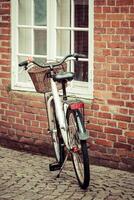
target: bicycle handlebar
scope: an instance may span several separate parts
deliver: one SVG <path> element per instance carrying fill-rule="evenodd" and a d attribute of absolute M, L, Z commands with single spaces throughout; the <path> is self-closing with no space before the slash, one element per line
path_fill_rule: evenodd
<path fill-rule="evenodd" d="M 54 63 L 48 63 L 41 65 L 36 62 L 32 60 L 28 60 L 30 59 L 21 62 L 19 63 L 19 67 L 23 67 L 24 65 L 25 69 L 27 69 L 27 65 L 30 63 L 32 63 L 42 68 L 48 67 L 52 67 L 52 68 L 63 64 L 67 59 L 67 58 L 72 57 L 74 57 L 76 60 L 77 62 L 79 58 L 86 58 L 86 55 L 77 53 L 73 53 L 75 54 L 69 54 L 62 59 L 58 62 Z"/>

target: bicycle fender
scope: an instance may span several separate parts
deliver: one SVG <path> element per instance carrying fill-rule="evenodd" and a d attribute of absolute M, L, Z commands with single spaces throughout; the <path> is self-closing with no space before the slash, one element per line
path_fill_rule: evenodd
<path fill-rule="evenodd" d="M 82 123 L 81 116 L 80 118 L 80 114 L 78 111 L 76 112 L 77 124 L 79 128 L 79 133 L 78 131 L 79 139 L 82 140 L 87 140 L 89 138 L 89 134 L 88 133 L 84 127 Z"/>

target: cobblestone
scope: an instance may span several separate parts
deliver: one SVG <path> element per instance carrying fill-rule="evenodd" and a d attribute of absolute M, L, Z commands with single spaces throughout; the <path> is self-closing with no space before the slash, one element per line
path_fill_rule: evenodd
<path fill-rule="evenodd" d="M 54 162 L 54 159 L 52 158 L 40 155 L 36 155 L 4 148 L 0 146 L 0 200 L 51 200 L 55 199 L 60 200 L 119 200 L 134 200 L 134 174 L 124 171 L 116 170 L 108 168 L 97 166 L 91 165 L 91 179 L 89 188 L 85 191 L 79 188 L 74 172 L 73 167 L 71 162 L 69 160 L 66 166 L 60 177 L 61 178 L 56 178 L 57 172 L 50 172 L 48 167 L 50 163 Z"/>

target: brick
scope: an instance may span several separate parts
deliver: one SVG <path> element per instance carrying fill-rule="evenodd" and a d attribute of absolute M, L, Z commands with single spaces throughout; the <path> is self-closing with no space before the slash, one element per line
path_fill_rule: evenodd
<path fill-rule="evenodd" d="M 120 12 L 123 13 L 129 13 L 129 7 L 120 7 Z"/>
<path fill-rule="evenodd" d="M 108 127 L 104 127 L 106 128 L 104 129 L 106 133 L 114 134 L 117 135 L 121 135 L 122 134 L 122 130 L 117 128 Z"/>
<path fill-rule="evenodd" d="M 108 134 L 107 137 L 108 140 L 115 142 L 117 141 L 117 136 L 112 134 Z"/>
<path fill-rule="evenodd" d="M 134 145 L 134 139 L 130 138 L 128 138 L 128 143 Z"/>
<path fill-rule="evenodd" d="M 97 34 L 105 34 L 106 33 L 106 29 L 104 28 L 96 28 L 95 26 L 94 33 Z"/>
<path fill-rule="evenodd" d="M 103 112 L 99 112 L 98 115 L 98 117 L 102 118 L 111 119 L 111 114 L 109 113 Z"/>
<path fill-rule="evenodd" d="M 103 132 L 103 127 L 99 125 L 92 124 L 88 124 L 90 125 L 87 125 L 87 128 L 90 130 L 101 132 Z"/>
<path fill-rule="evenodd" d="M 134 123 L 128 125 L 128 129 L 134 131 Z"/>
<path fill-rule="evenodd" d="M 1 16 L 5 15 L 9 15 L 10 14 L 10 10 L 8 9 L 2 9 L 4 8 L 0 9 L 0 14 Z"/>
<path fill-rule="evenodd" d="M 96 6 L 101 6 L 104 5 L 102 6 L 106 5 L 106 0 L 98 0 L 100 1 L 96 0 L 94 2 L 95 7 Z"/>
<path fill-rule="evenodd" d="M 134 78 L 134 72 L 129 72 L 126 74 L 126 78 Z"/>
<path fill-rule="evenodd" d="M 103 7 L 103 13 L 110 13 L 111 7 L 110 6 L 108 7 Z"/>
<path fill-rule="evenodd" d="M 113 142 L 111 141 L 106 140 L 102 139 L 97 139 L 95 140 L 96 144 L 108 147 L 112 147 L 113 146 Z"/>
<path fill-rule="evenodd" d="M 33 139 L 31 138 L 25 137 L 20 137 L 22 138 L 18 141 L 21 143 L 28 144 L 33 144 Z"/>
<path fill-rule="evenodd" d="M 43 132 L 42 128 L 37 127 L 27 126 L 27 131 L 31 132 L 32 133 L 36 133 L 41 134 Z"/>
<path fill-rule="evenodd" d="M 104 84 L 94 84 L 94 89 L 97 90 L 104 90 L 102 91 L 106 90 L 106 85 Z"/>
<path fill-rule="evenodd" d="M 104 105 L 102 106 L 101 106 L 100 110 L 105 112 L 109 112 L 109 106 Z"/>
<path fill-rule="evenodd" d="M 130 27 L 132 27 L 133 29 L 134 25 L 134 21 L 131 21 L 130 23 Z"/>
<path fill-rule="evenodd" d="M 134 91 L 133 87 L 123 86 L 117 86 L 116 89 L 117 92 L 129 93 L 133 93 L 133 89 Z"/>
<path fill-rule="evenodd" d="M 28 113 L 25 113 L 21 114 L 21 116 L 23 119 L 34 120 L 35 120 L 35 115 Z"/>
<path fill-rule="evenodd" d="M 129 114 L 128 109 L 124 108 L 120 108 L 119 111 L 119 113 L 124 114 Z"/>
<path fill-rule="evenodd" d="M 111 14 L 107 14 L 107 20 L 124 20 L 125 18 L 126 17 L 122 14 L 118 14 L 118 13 L 113 14 L 109 13 Z"/>
<path fill-rule="evenodd" d="M 118 135 L 118 142 L 125 143 L 127 142 L 127 138 L 124 136 L 120 135 L 119 137 Z"/>
<path fill-rule="evenodd" d="M 89 136 L 95 138 L 97 138 L 98 133 L 94 131 L 90 131 Z"/>
<path fill-rule="evenodd" d="M 8 110 L 6 112 L 7 117 L 8 116 L 10 116 L 19 117 L 19 113 L 14 111 Z"/>
<path fill-rule="evenodd" d="M 133 30 L 131 29 L 126 28 L 128 27 L 124 27 L 116 29 L 116 32 L 114 33 L 122 35 L 133 34 Z"/>
<path fill-rule="evenodd" d="M 115 0 L 107 0 L 107 5 L 111 6 L 115 6 Z"/>
<path fill-rule="evenodd" d="M 123 95 L 122 93 L 121 98 L 125 100 L 129 100 L 130 99 L 130 95 L 124 94 Z"/>
<path fill-rule="evenodd" d="M 105 62 L 105 57 L 103 56 L 95 56 L 95 61 L 97 62 L 101 62 L 99 63 L 104 62 Z"/>
<path fill-rule="evenodd" d="M 13 124 L 12 127 L 17 130 L 27 131 L 26 130 L 26 126 L 21 124 Z"/>
<path fill-rule="evenodd" d="M 99 110 L 99 105 L 97 104 L 92 104 L 91 107 L 92 110 Z"/>
<path fill-rule="evenodd" d="M 116 3 L 117 6 L 126 6 L 133 5 L 134 1 L 133 3 L 133 0 L 117 0 Z"/>
<path fill-rule="evenodd" d="M 123 129 L 127 129 L 127 123 L 123 122 L 119 122 L 118 124 L 118 128 Z"/>
<path fill-rule="evenodd" d="M 124 106 L 124 101 L 118 100 L 114 100 L 110 99 L 106 102 L 108 102 L 108 104 L 113 105 Z"/>
<path fill-rule="evenodd" d="M 134 101 L 130 101 L 132 102 L 126 102 L 126 107 L 134 108 Z"/>
<path fill-rule="evenodd" d="M 108 48 L 113 48 L 111 49 L 116 48 L 118 49 L 119 47 L 119 49 L 122 48 L 124 48 L 124 44 L 123 43 L 118 41 L 113 41 L 115 42 L 109 42 L 108 44 Z"/>
<path fill-rule="evenodd" d="M 117 57 L 116 62 L 119 63 L 128 63 L 126 64 L 130 63 L 131 64 L 132 63 L 133 65 L 134 59 L 134 58 L 130 57 Z"/>
<path fill-rule="evenodd" d="M 110 21 L 103 21 L 103 27 L 107 27 L 105 28 L 110 27 L 111 27 L 111 25 Z"/>
<path fill-rule="evenodd" d="M 114 28 L 107 28 L 106 34 L 109 34 L 107 35 L 112 34 L 110 35 L 116 34 L 116 29 Z"/>
<path fill-rule="evenodd" d="M 105 119 L 98 118 L 97 123 L 100 125 L 107 125 L 107 120 Z"/>
<path fill-rule="evenodd" d="M 115 115 L 112 117 L 116 120 L 128 122 L 131 122 L 131 117 L 123 115 Z"/>
<path fill-rule="evenodd" d="M 104 133 L 100 133 L 102 132 L 98 133 L 98 138 L 105 139 L 106 139 L 106 134 Z"/>
<path fill-rule="evenodd" d="M 131 95 L 131 99 L 134 100 L 134 95 Z"/>
<path fill-rule="evenodd" d="M 121 142 L 117 142 L 115 143 L 114 144 L 114 148 L 118 148 L 123 149 L 121 148 L 126 149 L 130 151 L 131 151 L 131 145 L 122 143 Z"/>
<path fill-rule="evenodd" d="M 94 13 L 102 13 L 102 7 L 95 6 L 94 9 Z"/>
<path fill-rule="evenodd" d="M 129 110 L 129 115 L 134 115 L 134 108 L 133 110 Z"/>
<path fill-rule="evenodd" d="M 94 16 L 96 20 L 105 20 L 106 18 L 106 14 L 99 13 L 95 13 L 95 16 Z"/>
<path fill-rule="evenodd" d="M 108 120 L 107 122 L 108 126 L 112 127 L 116 127 L 117 126 L 117 122 L 112 120 Z"/>
<path fill-rule="evenodd" d="M 134 131 L 127 131 L 129 132 L 125 132 L 125 135 L 128 137 L 133 137 L 134 139 Z"/>
<path fill-rule="evenodd" d="M 121 97 L 120 93 L 112 93 L 112 98 L 118 99 L 122 98 Z"/>
<path fill-rule="evenodd" d="M 125 73 L 120 71 L 108 71 L 107 74 L 108 77 L 113 77 L 124 78 Z"/>
<path fill-rule="evenodd" d="M 47 117 L 45 116 L 41 116 L 37 115 L 36 118 L 37 121 L 47 121 Z"/>

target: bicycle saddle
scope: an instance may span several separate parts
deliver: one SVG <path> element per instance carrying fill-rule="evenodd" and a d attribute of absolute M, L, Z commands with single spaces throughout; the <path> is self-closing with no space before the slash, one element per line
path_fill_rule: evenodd
<path fill-rule="evenodd" d="M 61 72 L 63 73 L 56 74 L 53 78 L 54 81 L 61 82 L 64 80 L 69 81 L 73 80 L 74 76 L 74 73 L 70 72 Z"/>

